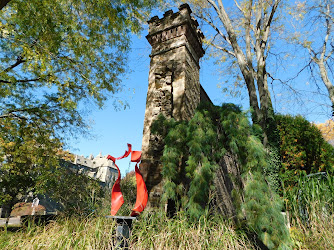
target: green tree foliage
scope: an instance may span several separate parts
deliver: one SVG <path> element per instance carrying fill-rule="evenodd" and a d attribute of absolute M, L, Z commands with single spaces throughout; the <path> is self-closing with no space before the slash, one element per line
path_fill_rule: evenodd
<path fill-rule="evenodd" d="M 130 31 L 137 32 L 141 29 L 140 21 L 154 1 L 74 1 L 26 1 L 12 0 L 2 11 L 0 15 L 0 34 L 1 38 L 0 47 L 0 101 L 1 119 L 7 118 L 24 119 L 31 121 L 35 119 L 42 120 L 47 123 L 52 123 L 54 130 L 59 129 L 66 131 L 71 127 L 82 126 L 81 114 L 78 110 L 78 104 L 82 101 L 87 101 L 101 106 L 104 100 L 121 89 L 119 76 L 125 72 L 127 55 L 130 43 Z"/>
<path fill-rule="evenodd" d="M 179 209 L 183 210 L 192 218 L 196 220 L 208 210 L 208 206 L 214 190 L 214 183 L 215 173 L 221 159 L 227 152 L 237 156 L 241 169 L 242 176 L 245 187 L 243 193 L 239 195 L 239 200 L 244 200 L 239 207 L 239 217 L 246 220 L 246 224 L 251 231 L 256 233 L 270 249 L 289 243 L 289 235 L 284 223 L 284 219 L 281 213 L 282 205 L 278 196 L 269 186 L 267 176 L 269 155 L 258 138 L 251 134 L 255 131 L 261 132 L 258 126 L 252 127 L 249 122 L 249 118 L 236 106 L 232 104 L 225 104 L 221 107 L 209 105 L 202 105 L 196 111 L 194 116 L 189 122 L 183 121 L 167 120 L 162 116 L 151 126 L 153 131 L 163 136 L 165 145 L 162 159 L 163 167 L 164 189 L 163 200 L 169 199 L 174 200 Z"/>
<path fill-rule="evenodd" d="M 15 198 L 18 193 L 24 194 L 27 191 L 34 186 L 36 179 L 41 173 L 41 171 L 48 169 L 53 165 L 58 165 L 58 161 L 56 158 L 57 152 L 60 147 L 60 142 L 56 139 L 51 139 L 50 135 L 43 125 L 38 129 L 32 124 L 26 122 L 26 120 L 21 120 L 17 121 L 12 119 L 3 119 L 1 122 L 0 139 L 1 157 L 2 161 L 0 164 L 0 191 L 0 205 L 10 201 L 15 202 Z M 43 165 L 43 168 L 38 167 Z"/>
<path fill-rule="evenodd" d="M 0 167 L 1 172 L 0 187 L 6 187 L 6 197 L 1 197 L 1 202 L 13 198 L 18 191 L 31 188 L 35 185 L 34 177 L 57 166 L 57 151 L 68 136 L 74 136 L 79 132 L 85 132 L 87 127 L 84 121 L 84 114 L 87 109 L 80 108 L 95 105 L 102 107 L 104 101 L 108 98 L 113 98 L 116 93 L 122 89 L 120 77 L 126 70 L 127 55 L 130 47 L 130 40 L 131 32 L 139 33 L 143 21 L 151 8 L 157 1 L 147 0 L 84 1 L 78 0 L 60 1 L 34 0 L 30 1 L 12 0 L 1 4 L 0 23 Z"/>
<path fill-rule="evenodd" d="M 44 130 L 42 125 L 38 130 L 32 125 L 22 120 L 19 124 L 15 123 L 6 123 L 1 132 L 0 143 L 2 156 L 4 159 L 0 166 L 0 205 L 7 204 L 11 207 L 24 195 L 31 191 L 35 193 L 47 195 L 61 204 L 65 213 L 83 213 L 92 212 L 102 196 L 102 189 L 98 182 L 89 178 L 70 169 L 66 166 L 67 162 L 59 159 L 66 159 L 66 153 L 58 149 L 61 147 L 60 141 L 55 138 L 47 137 L 48 131 Z"/>
<path fill-rule="evenodd" d="M 43 168 L 43 171 L 33 179 L 34 183 L 32 191 L 39 194 L 45 194 L 61 205 L 63 213 L 71 215 L 75 214 L 78 215 L 88 215 L 99 209 L 105 197 L 105 190 L 98 181 L 90 178 L 83 174 L 68 168 L 64 162 L 57 166 L 57 165 L 47 169 Z"/>
<path fill-rule="evenodd" d="M 307 174 L 324 171 L 329 172 L 333 172 L 334 168 L 334 148 L 324 140 L 320 130 L 314 125 L 301 116 L 294 117 L 289 115 L 277 115 L 276 119 L 278 123 L 278 128 L 280 133 L 281 143 L 280 149 L 282 158 L 282 167 L 280 171 L 280 175 L 286 186 L 293 185 L 298 182 L 299 177 L 302 173 Z"/>

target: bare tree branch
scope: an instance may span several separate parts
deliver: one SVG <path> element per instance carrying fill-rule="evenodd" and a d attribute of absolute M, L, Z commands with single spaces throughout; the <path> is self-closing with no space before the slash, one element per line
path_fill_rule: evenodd
<path fill-rule="evenodd" d="M 208 3 L 214 8 L 217 13 L 219 13 L 219 9 L 215 2 L 211 0 L 207 0 Z"/>
<path fill-rule="evenodd" d="M 273 20 L 274 15 L 276 12 L 278 6 L 281 0 L 275 0 L 271 10 L 271 12 L 267 21 L 265 25 L 265 28 L 266 30 L 270 27 Z M 268 38 L 268 34 L 266 34 L 266 38 Z"/>
<path fill-rule="evenodd" d="M 250 32 L 251 24 L 252 8 L 253 2 L 252 0 L 249 1 L 248 9 L 247 13 L 245 15 L 246 22 L 245 27 L 245 33 L 246 51 L 246 58 L 250 69 L 252 69 L 254 75 L 253 65 L 252 62 L 251 43 L 251 36 Z"/>
<path fill-rule="evenodd" d="M 39 78 L 31 79 L 25 79 L 17 80 L 14 82 L 19 82 L 24 83 L 29 82 L 38 81 L 44 78 L 40 77 L 37 77 Z M 12 81 L 2 80 L 0 78 L 0 83 L 9 83 L 7 84 L 13 83 Z"/>
<path fill-rule="evenodd" d="M 234 51 L 233 53 L 232 51 L 225 49 L 225 48 L 215 44 L 211 42 L 210 45 L 211 45 L 216 48 L 223 51 L 224 52 L 234 57 L 235 57 Z"/>
<path fill-rule="evenodd" d="M 215 25 L 214 24 L 212 21 L 203 16 L 204 15 L 194 13 L 195 16 L 203 20 L 211 26 L 223 39 L 231 45 L 231 43 L 229 39 L 224 35 L 220 29 Z"/>
<path fill-rule="evenodd" d="M 22 56 L 18 56 L 16 62 L 3 71 L 4 72 L 8 72 L 21 64 L 27 61 L 25 60 L 24 60 Z"/>
<path fill-rule="evenodd" d="M 234 2 L 237 7 L 240 11 L 240 13 L 241 11 L 246 18 L 246 14 L 242 9 L 238 3 L 237 0 L 234 0 Z"/>
<path fill-rule="evenodd" d="M 328 55 L 324 58 L 324 62 L 328 62 L 327 61 L 331 56 L 333 54 L 333 50 L 331 50 Z"/>
<path fill-rule="evenodd" d="M 320 57 L 323 61 L 324 59 L 327 48 L 327 45 L 329 37 L 331 30 L 331 28 L 332 24 L 328 18 L 326 18 L 326 35 L 324 40 L 322 52 Z M 330 10 L 329 9 L 329 4 L 327 4 L 327 12 L 328 14 Z"/>
<path fill-rule="evenodd" d="M 8 113 L 6 114 L 0 115 L 0 119 L 9 118 L 16 118 L 20 120 L 27 120 L 29 119 L 23 116 L 18 115 L 14 113 Z"/>

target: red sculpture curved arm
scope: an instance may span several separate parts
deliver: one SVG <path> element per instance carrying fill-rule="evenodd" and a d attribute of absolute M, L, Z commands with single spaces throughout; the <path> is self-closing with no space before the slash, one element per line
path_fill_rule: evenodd
<path fill-rule="evenodd" d="M 137 193 L 136 202 L 134 207 L 132 210 L 131 216 L 136 216 L 141 212 L 143 211 L 147 204 L 148 199 L 148 195 L 146 186 L 142 176 L 137 165 L 141 158 L 141 152 L 139 151 L 133 151 L 131 157 L 131 161 L 133 162 L 137 162 L 136 166 L 135 167 L 136 178 L 137 186 Z"/>
<path fill-rule="evenodd" d="M 114 159 L 118 160 L 128 157 L 132 151 L 132 145 L 131 144 L 127 144 L 128 146 L 128 150 L 126 151 L 125 152 L 123 156 L 116 158 Z"/>
<path fill-rule="evenodd" d="M 146 186 L 142 176 L 139 170 L 138 165 L 141 159 L 141 151 L 132 151 L 131 144 L 128 144 L 128 149 L 123 156 L 116 158 L 108 155 L 107 159 L 111 160 L 115 163 L 116 160 L 122 159 L 129 156 L 131 152 L 131 162 L 136 162 L 135 171 L 136 175 L 137 191 L 137 196 L 135 205 L 132 211 L 131 216 L 135 216 L 139 215 L 139 213 L 143 211 L 147 204 L 148 200 L 148 195 Z M 115 216 L 120 208 L 124 202 L 123 196 L 121 192 L 120 186 L 121 174 L 119 169 L 116 163 L 115 165 L 118 171 L 118 177 L 116 181 L 113 186 L 111 194 L 111 216 Z"/>
<path fill-rule="evenodd" d="M 121 176 L 120 171 L 117 165 L 115 164 L 116 167 L 118 171 L 118 177 L 116 181 L 113 186 L 111 194 L 111 214 L 112 216 L 116 215 L 121 206 L 123 205 L 124 201 L 123 196 L 121 192 L 120 186 L 120 182 Z"/>

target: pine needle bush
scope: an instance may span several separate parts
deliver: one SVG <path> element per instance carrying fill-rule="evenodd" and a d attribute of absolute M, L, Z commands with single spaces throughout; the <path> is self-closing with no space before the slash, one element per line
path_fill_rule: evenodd
<path fill-rule="evenodd" d="M 245 189 L 245 201 L 242 207 L 246 215 L 246 224 L 250 230 L 256 232 L 263 243 L 270 249 L 275 249 L 279 248 L 284 249 L 290 247 L 289 233 L 286 226 L 284 218 L 281 213 L 282 209 L 282 202 L 276 193 L 269 188 L 267 183 L 265 183 L 261 173 L 260 172 L 248 173 Z"/>
<path fill-rule="evenodd" d="M 289 245 L 289 234 L 284 222 L 284 218 L 281 213 L 283 207 L 278 196 L 267 183 L 271 180 L 266 174 L 269 167 L 269 155 L 258 138 L 251 133 L 259 130 L 258 127 L 251 126 L 247 116 L 239 107 L 232 104 L 225 104 L 220 107 L 206 104 L 202 104 L 197 110 L 191 120 L 178 122 L 173 119 L 167 120 L 161 115 L 152 126 L 152 132 L 159 134 L 164 138 L 165 146 L 161 160 L 163 164 L 164 192 L 162 199 L 166 201 L 170 199 L 174 201 L 179 211 L 184 211 L 192 221 L 197 221 L 203 214 L 208 214 L 209 204 L 215 189 L 214 184 L 215 172 L 219 166 L 220 160 L 228 153 L 236 155 L 239 163 L 245 189 L 236 200 L 243 200 L 242 204 L 237 206 L 239 209 L 238 213 L 241 221 L 245 220 L 245 224 L 251 232 L 255 233 L 270 249 Z"/>

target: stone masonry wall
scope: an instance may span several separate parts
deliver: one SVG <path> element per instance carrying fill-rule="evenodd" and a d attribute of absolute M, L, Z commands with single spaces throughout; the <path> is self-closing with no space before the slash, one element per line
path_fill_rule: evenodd
<path fill-rule="evenodd" d="M 205 54 L 202 45 L 203 34 L 197 29 L 198 25 L 197 21 L 191 16 L 191 11 L 188 4 L 180 5 L 179 12 L 167 11 L 163 18 L 153 17 L 149 22 L 149 33 L 147 38 L 152 47 L 149 77 L 149 82 L 146 105 L 142 146 L 142 162 L 140 167 L 149 192 L 149 201 L 151 205 L 158 206 L 162 190 L 162 178 L 161 173 L 162 167 L 159 160 L 162 154 L 163 146 L 162 138 L 151 134 L 151 124 L 161 113 L 167 118 L 173 118 L 177 120 L 187 120 L 191 119 L 197 106 L 201 100 L 201 93 L 203 89 L 200 85 L 199 80 L 199 59 Z"/>

